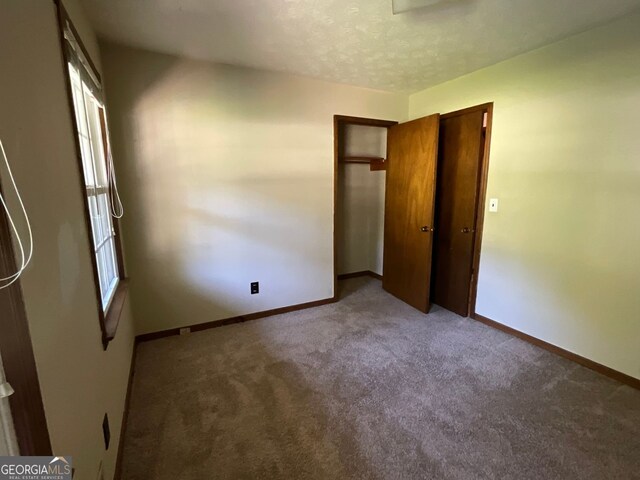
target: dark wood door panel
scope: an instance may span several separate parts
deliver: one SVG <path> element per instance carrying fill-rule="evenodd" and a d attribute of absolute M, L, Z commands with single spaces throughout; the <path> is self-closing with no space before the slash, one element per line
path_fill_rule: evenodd
<path fill-rule="evenodd" d="M 483 149 L 483 111 L 475 110 L 467 113 L 446 118 L 442 118 L 440 128 L 434 245 L 432 302 L 463 316 L 468 316 L 469 295 L 473 263 L 474 235 Z"/>
<path fill-rule="evenodd" d="M 436 114 L 391 127 L 389 131 L 388 144 L 389 153 L 386 182 L 383 289 L 423 312 L 428 312 L 430 303 L 429 298 L 430 287 L 435 184 L 440 116 Z"/>

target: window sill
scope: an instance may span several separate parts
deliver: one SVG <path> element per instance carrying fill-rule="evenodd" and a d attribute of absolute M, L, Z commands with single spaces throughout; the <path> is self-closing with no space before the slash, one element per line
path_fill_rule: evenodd
<path fill-rule="evenodd" d="M 113 298 L 109 307 L 105 313 L 104 322 L 103 344 L 104 350 L 106 350 L 110 341 L 114 339 L 115 337 L 120 318 L 128 293 L 129 283 L 128 279 L 121 279 L 115 292 Z"/>

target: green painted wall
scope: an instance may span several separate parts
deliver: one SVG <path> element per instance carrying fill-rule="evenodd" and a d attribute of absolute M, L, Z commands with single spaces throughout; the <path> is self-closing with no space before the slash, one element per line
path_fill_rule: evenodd
<path fill-rule="evenodd" d="M 478 313 L 640 379 L 640 13 L 415 94 L 410 97 L 410 119 L 438 112 L 444 113 L 490 101 L 495 103 L 494 123 L 487 196 L 500 198 L 499 213 L 486 213 L 479 280 Z"/>

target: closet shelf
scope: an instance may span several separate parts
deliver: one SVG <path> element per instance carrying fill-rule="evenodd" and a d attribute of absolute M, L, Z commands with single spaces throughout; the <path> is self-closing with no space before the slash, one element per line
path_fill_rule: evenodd
<path fill-rule="evenodd" d="M 378 162 L 384 162 L 385 160 L 384 158 L 380 157 L 356 156 L 344 156 L 339 159 L 340 163 L 367 163 Z"/>
<path fill-rule="evenodd" d="M 370 171 L 377 171 L 386 170 L 386 159 L 381 157 L 355 156 L 345 156 L 339 158 L 339 163 L 364 164 L 368 164 L 370 167 Z"/>

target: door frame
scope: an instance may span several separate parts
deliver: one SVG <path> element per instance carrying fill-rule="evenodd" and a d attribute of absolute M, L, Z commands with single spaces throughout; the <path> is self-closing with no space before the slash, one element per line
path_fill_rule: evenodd
<path fill-rule="evenodd" d="M 487 113 L 487 124 L 485 132 L 485 139 L 481 162 L 478 193 L 477 208 L 475 220 L 475 232 L 473 238 L 472 278 L 470 284 L 468 316 L 472 317 L 476 315 L 476 307 L 479 269 L 486 203 L 487 183 L 490 158 L 490 152 L 492 132 L 494 101 L 442 114 L 440 118 L 444 119 L 480 110 Z M 341 141 L 340 135 L 341 127 L 351 124 L 355 125 L 376 126 L 389 128 L 399 122 L 386 120 L 340 115 L 334 115 L 333 119 L 334 129 L 334 170 L 333 193 L 333 253 L 334 301 L 338 301 L 337 246 L 337 220 L 336 213 L 338 206 L 338 165 Z"/>
<path fill-rule="evenodd" d="M 478 181 L 478 194 L 476 203 L 475 226 L 475 231 L 473 237 L 472 270 L 472 275 L 469 287 L 468 317 L 474 317 L 476 313 L 477 290 L 478 286 L 479 269 L 486 203 L 487 184 L 490 154 L 494 102 L 486 103 L 447 113 L 441 115 L 441 120 L 473 112 L 480 111 L 486 112 L 487 116 L 487 124 L 485 132 L 484 147 L 481 158 L 480 173 Z"/>
<path fill-rule="evenodd" d="M 351 116 L 339 115 L 335 114 L 333 118 L 334 154 L 333 193 L 333 288 L 334 292 L 333 299 L 335 301 L 339 300 L 338 289 L 337 246 L 337 217 L 336 213 L 338 208 L 338 181 L 339 167 L 340 147 L 344 140 L 341 134 L 343 131 L 342 127 L 349 125 L 356 125 L 382 127 L 389 129 L 390 127 L 399 124 L 395 121 Z M 387 145 L 387 160 L 388 158 L 388 143 Z"/>
<path fill-rule="evenodd" d="M 15 392 L 8 398 L 20 455 L 27 456 L 50 456 L 52 451 L 32 344 L 20 282 L 19 278 L 10 286 L 0 291 L 0 347 L 6 380 L 11 384 Z M 9 224 L 5 213 L 0 211 L 0 276 L 4 277 L 17 270 L 15 255 Z M 3 188 L 0 183 L 0 194 Z"/>

